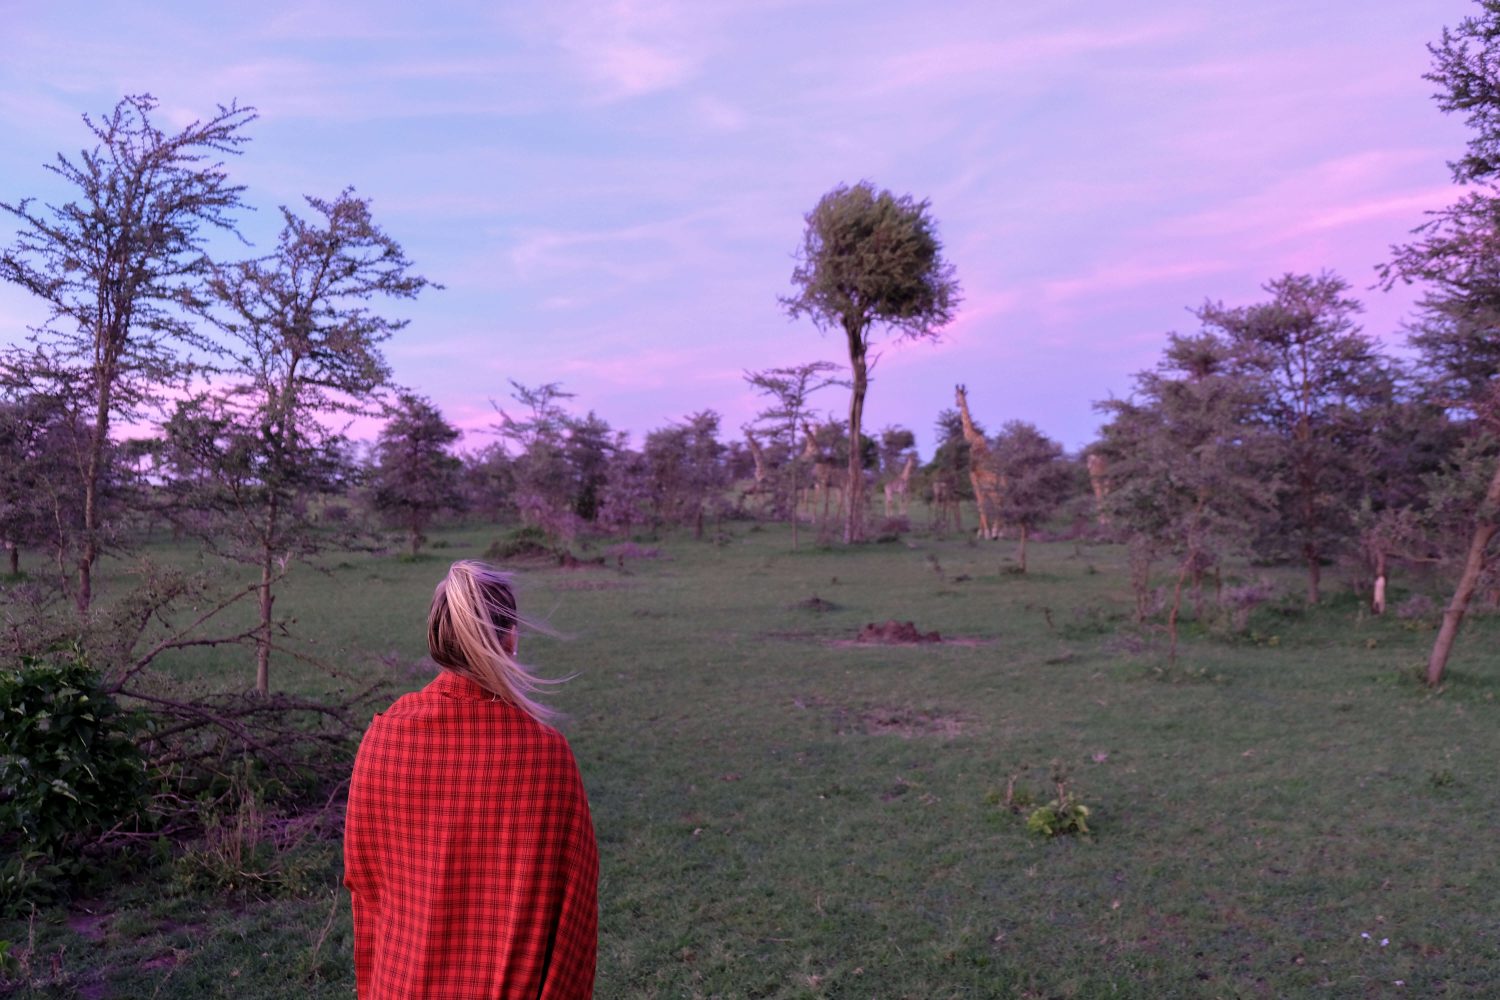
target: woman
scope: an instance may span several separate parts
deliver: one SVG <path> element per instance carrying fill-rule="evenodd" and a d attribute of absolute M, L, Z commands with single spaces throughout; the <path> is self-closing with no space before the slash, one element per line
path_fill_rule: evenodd
<path fill-rule="evenodd" d="M 589 805 L 567 740 L 545 722 L 551 713 L 532 699 L 542 683 L 516 661 L 519 615 L 508 577 L 480 562 L 456 562 L 435 591 L 428 619 L 429 655 L 442 668 L 436 680 L 376 715 L 360 746 L 351 782 L 345 833 L 345 883 L 352 894 L 358 996 L 363 1000 L 426 998 L 536 998 L 566 1000 L 591 996 L 595 969 L 598 863 Z"/>

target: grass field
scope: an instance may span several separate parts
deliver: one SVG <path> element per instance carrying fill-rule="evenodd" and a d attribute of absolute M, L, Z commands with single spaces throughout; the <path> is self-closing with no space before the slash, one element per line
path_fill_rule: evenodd
<path fill-rule="evenodd" d="M 784 529 L 733 524 L 723 544 L 674 540 L 627 566 L 523 571 L 523 603 L 565 636 L 523 639 L 523 658 L 572 681 L 555 696 L 590 792 L 602 858 L 599 997 L 1324 997 L 1500 995 L 1500 779 L 1500 622 L 1492 615 L 1466 626 L 1446 690 L 1429 694 L 1413 677 L 1431 639 L 1430 622 L 1370 617 L 1351 593 L 1305 613 L 1293 595 L 1257 609 L 1244 636 L 1187 625 L 1179 664 L 1166 670 L 1158 637 L 1134 628 L 1121 549 L 1064 543 L 1034 545 L 1030 574 L 1007 573 L 1011 544 L 929 539 L 792 553 Z M 336 845 L 308 848 L 306 891 L 277 900 L 173 890 L 170 867 L 0 930 L 29 955 L 33 982 L 19 996 L 324 998 L 352 995 L 351 934 Z M 353 554 L 329 559 L 330 574 L 297 571 L 277 604 L 353 682 L 386 671 L 407 689 L 423 682 L 400 667 L 421 657 L 426 599 L 451 558 L 479 556 L 495 533 L 478 528 L 441 535 L 442 548 L 417 561 Z M 999 803 L 1008 785 L 1045 795 L 1054 761 L 1092 812 L 1092 837 L 1041 840 Z M 849 645 L 861 624 L 897 617 L 961 642 L 906 647 Z M 172 669 L 223 684 L 249 684 L 250 657 L 208 653 L 179 661 Z M 315 691 L 330 681 L 284 662 L 273 685 Z M 802 606 L 814 594 L 835 607 L 819 611 Z"/>

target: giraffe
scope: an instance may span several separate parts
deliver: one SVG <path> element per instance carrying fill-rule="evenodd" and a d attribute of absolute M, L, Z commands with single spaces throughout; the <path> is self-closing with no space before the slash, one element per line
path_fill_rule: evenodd
<path fill-rule="evenodd" d="M 1103 455 L 1098 452 L 1090 452 L 1086 459 L 1086 467 L 1095 498 L 1098 524 L 1102 527 L 1109 525 L 1109 518 L 1104 508 L 1104 502 L 1110 491 L 1110 485 L 1107 478 L 1108 464 Z"/>
<path fill-rule="evenodd" d="M 840 464 L 831 450 L 825 450 L 820 446 L 815 429 L 809 422 L 804 421 L 803 427 L 806 438 L 803 457 L 812 463 L 814 472 L 814 507 L 821 496 L 822 512 L 819 522 L 819 536 L 827 534 L 832 493 L 837 490 L 840 496 L 835 514 L 842 512 L 844 499 L 844 484 L 840 476 Z"/>
<path fill-rule="evenodd" d="M 908 489 L 912 471 L 916 464 L 916 452 L 909 452 L 900 473 L 886 482 L 884 486 L 885 512 L 887 518 L 893 516 L 893 511 L 898 509 L 901 516 L 906 516 L 909 511 Z"/>
<path fill-rule="evenodd" d="M 959 384 L 956 388 L 956 401 L 960 411 L 964 437 L 970 448 L 970 476 L 978 509 L 979 521 L 978 538 L 995 539 L 999 537 L 1000 526 L 997 514 L 999 507 L 1001 484 L 1000 479 L 993 467 L 992 457 L 986 440 L 973 423 L 968 406 L 965 386 Z"/>
<path fill-rule="evenodd" d="M 765 493 L 768 475 L 768 469 L 765 455 L 762 447 L 758 441 L 753 430 L 747 428 L 745 432 L 748 444 L 754 463 L 754 480 L 753 493 Z"/>
<path fill-rule="evenodd" d="M 820 454 L 816 439 L 810 427 L 804 421 L 804 432 L 805 436 L 803 449 L 798 459 L 802 463 L 812 469 L 814 473 L 814 481 L 811 486 L 806 488 L 814 491 L 813 509 L 815 514 L 820 464 Z M 795 500 L 795 506 L 800 509 L 805 499 L 805 489 L 799 491 L 799 495 Z"/>

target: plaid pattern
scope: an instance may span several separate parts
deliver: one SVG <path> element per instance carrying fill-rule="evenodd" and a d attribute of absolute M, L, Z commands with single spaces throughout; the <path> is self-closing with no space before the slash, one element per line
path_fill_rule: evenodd
<path fill-rule="evenodd" d="M 363 1000 L 498 1000 L 521 997 L 559 1000 L 592 997 L 597 941 L 597 851 L 586 796 L 571 749 L 560 734 L 451 671 L 444 670 L 424 690 L 399 698 L 387 711 L 376 715 L 360 746 L 351 780 L 345 835 L 345 883 L 352 894 L 358 995 Z"/>

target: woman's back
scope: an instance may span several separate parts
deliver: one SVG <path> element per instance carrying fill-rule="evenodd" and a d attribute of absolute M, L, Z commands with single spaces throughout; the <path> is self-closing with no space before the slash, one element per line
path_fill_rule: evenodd
<path fill-rule="evenodd" d="M 591 996 L 595 968 L 598 858 L 586 796 L 572 752 L 560 733 L 455 671 L 444 669 L 424 690 L 402 697 L 373 721 L 361 744 L 351 781 L 345 836 L 345 879 L 354 903 L 357 987 L 362 1000 L 406 998 L 548 998 L 562 1000 Z"/>

